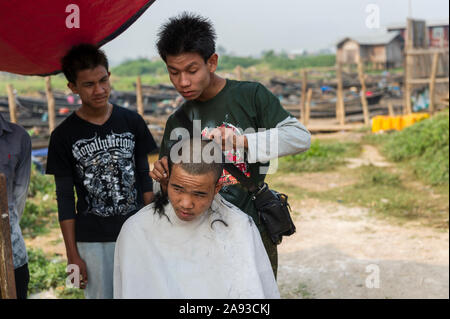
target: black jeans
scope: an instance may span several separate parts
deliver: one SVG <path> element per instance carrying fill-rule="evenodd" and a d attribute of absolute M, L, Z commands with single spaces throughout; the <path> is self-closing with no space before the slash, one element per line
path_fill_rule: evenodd
<path fill-rule="evenodd" d="M 17 299 L 27 299 L 27 295 L 29 280 L 30 278 L 29 273 L 28 264 L 26 264 L 14 270 L 15 276 L 16 289 Z"/>

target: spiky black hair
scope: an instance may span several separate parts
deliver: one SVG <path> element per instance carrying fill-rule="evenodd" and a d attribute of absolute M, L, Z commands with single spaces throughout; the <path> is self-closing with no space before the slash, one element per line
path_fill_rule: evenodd
<path fill-rule="evenodd" d="M 196 14 L 184 12 L 178 16 L 169 19 L 169 21 L 162 26 L 158 34 L 158 38 L 157 47 L 159 54 L 164 61 L 167 61 L 167 55 L 178 55 L 184 53 L 198 53 L 206 62 L 215 52 L 215 46 L 216 34 L 213 25 L 208 19 Z"/>

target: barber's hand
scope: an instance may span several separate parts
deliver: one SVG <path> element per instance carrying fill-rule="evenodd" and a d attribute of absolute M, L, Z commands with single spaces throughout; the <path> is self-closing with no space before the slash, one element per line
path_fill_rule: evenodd
<path fill-rule="evenodd" d="M 163 157 L 154 163 L 154 167 L 153 169 L 150 173 L 150 177 L 155 180 L 159 182 L 161 186 L 161 190 L 165 193 L 167 193 L 167 189 L 169 178 L 169 172 L 168 157 L 167 156 Z"/>
<path fill-rule="evenodd" d="M 79 256 L 74 256 L 70 258 L 68 258 L 68 264 L 71 265 L 77 265 L 79 268 L 80 280 L 79 284 L 79 288 L 84 289 L 85 289 L 88 282 L 87 269 L 87 267 L 83 259 L 78 255 Z M 76 285 L 78 283 L 72 282 L 72 284 Z M 67 273 L 68 276 L 71 273 Z"/>
<path fill-rule="evenodd" d="M 222 151 L 242 148 L 247 149 L 247 140 L 245 136 L 236 134 L 232 128 L 219 127 L 214 129 L 207 134 L 207 138 L 214 140 L 217 144 L 222 146 Z"/>

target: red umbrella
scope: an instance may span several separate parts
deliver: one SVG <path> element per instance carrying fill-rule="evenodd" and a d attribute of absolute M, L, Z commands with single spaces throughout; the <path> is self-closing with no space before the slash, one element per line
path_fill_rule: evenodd
<path fill-rule="evenodd" d="M 25 75 L 46 75 L 58 73 L 60 69 L 60 59 L 73 45 L 81 43 L 90 43 L 102 46 L 116 37 L 124 31 L 145 12 L 155 0 L 36 0 L 30 1 L 8 0 L 0 0 L 0 70 Z"/>

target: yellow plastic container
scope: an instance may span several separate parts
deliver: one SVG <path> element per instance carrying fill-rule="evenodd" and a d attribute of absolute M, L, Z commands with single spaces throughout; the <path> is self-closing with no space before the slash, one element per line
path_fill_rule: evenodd
<path fill-rule="evenodd" d="M 377 133 L 375 132 L 384 131 L 395 130 L 399 131 L 407 127 L 412 125 L 417 122 L 430 117 L 430 113 L 412 113 L 412 114 L 397 116 L 391 117 L 393 116 L 383 116 L 379 115 L 372 118 L 372 133 Z"/>
<path fill-rule="evenodd" d="M 381 129 L 384 131 L 388 131 L 392 129 L 392 118 L 388 116 L 387 116 L 383 118 L 381 122 Z"/>
<path fill-rule="evenodd" d="M 384 117 L 385 116 L 376 116 L 372 118 L 372 133 L 375 133 L 381 130 L 382 125 L 382 121 Z"/>
<path fill-rule="evenodd" d="M 416 118 L 415 114 L 408 114 L 403 116 L 403 128 L 404 128 L 408 127 L 412 125 L 416 122 Z"/>
<path fill-rule="evenodd" d="M 392 117 L 392 129 L 395 130 L 399 131 L 403 129 L 403 117 L 401 116 L 394 116 L 396 117 Z"/>

